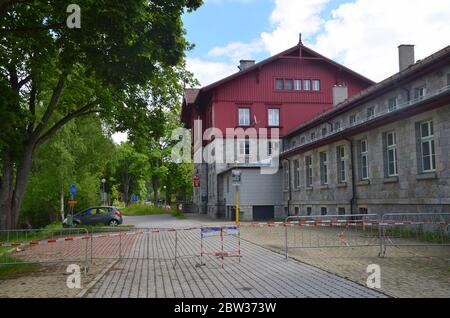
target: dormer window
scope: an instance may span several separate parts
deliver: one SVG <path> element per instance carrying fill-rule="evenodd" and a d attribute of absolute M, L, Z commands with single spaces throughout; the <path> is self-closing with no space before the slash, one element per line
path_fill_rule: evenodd
<path fill-rule="evenodd" d="M 276 90 L 283 90 L 283 86 L 284 80 L 282 79 L 276 79 Z"/>
<path fill-rule="evenodd" d="M 284 84 L 284 89 L 287 90 L 293 90 L 293 80 L 291 79 L 285 79 Z"/>
<path fill-rule="evenodd" d="M 320 91 L 320 80 L 314 80 L 312 81 L 313 87 L 312 85 L 313 91 Z"/>
<path fill-rule="evenodd" d="M 303 86 L 305 91 L 310 91 L 311 89 L 311 81 L 309 80 L 303 80 L 303 84 L 304 84 Z"/>

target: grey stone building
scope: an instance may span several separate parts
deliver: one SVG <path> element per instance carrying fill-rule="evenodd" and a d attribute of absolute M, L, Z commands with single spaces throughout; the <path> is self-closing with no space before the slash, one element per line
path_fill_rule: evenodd
<path fill-rule="evenodd" d="M 415 64 L 413 46 L 399 46 L 400 72 L 336 106 L 332 109 L 293 130 L 284 137 L 281 158 L 283 169 L 283 181 L 282 190 L 284 210 L 291 215 L 350 214 L 364 213 L 437 212 L 450 212 L 450 46 Z"/>

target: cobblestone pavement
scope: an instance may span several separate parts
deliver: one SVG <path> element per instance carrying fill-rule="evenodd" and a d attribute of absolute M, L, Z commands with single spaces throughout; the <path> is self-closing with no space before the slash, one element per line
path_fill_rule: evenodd
<path fill-rule="evenodd" d="M 130 251 L 134 243 L 135 238 L 134 234 L 129 236 L 105 237 L 95 238 L 92 240 L 69 241 L 38 245 L 24 246 L 21 247 L 12 252 L 12 256 L 23 261 L 34 262 L 43 262 L 48 261 L 63 260 L 67 262 L 72 261 L 83 262 L 86 258 L 90 259 L 91 255 L 96 258 L 117 258 L 121 253 L 125 254 Z M 116 233 L 107 233 L 111 235 Z"/>
<path fill-rule="evenodd" d="M 87 293 L 86 297 L 164 297 L 175 298 L 192 297 L 196 298 L 211 297 L 248 297 L 385 297 L 385 295 L 312 266 L 293 260 L 286 261 L 282 255 L 247 241 L 241 240 L 241 258 L 225 258 L 222 266 L 222 259 L 213 255 L 207 255 L 202 258 L 197 256 L 200 252 L 200 230 L 178 231 L 177 252 L 177 264 L 174 260 L 175 252 L 175 232 L 162 232 L 158 234 L 142 234 L 137 237 L 131 250 L 127 257 L 119 262 Z M 218 224 L 196 219 L 179 221 L 163 216 L 153 218 L 147 218 L 144 222 L 130 218 L 125 221 L 138 226 L 165 227 L 169 224 L 176 227 L 198 225 L 202 223 Z M 203 251 L 212 254 L 221 250 L 220 237 L 210 237 L 203 240 Z M 224 241 L 224 251 L 231 253 L 239 250 L 238 239 L 229 235 Z"/>
<path fill-rule="evenodd" d="M 371 264 L 379 264 L 381 269 L 381 291 L 393 297 L 450 297 L 450 247 L 424 247 L 388 246 L 386 258 L 378 258 L 379 246 L 366 246 L 368 247 L 312 248 L 289 249 L 289 257 L 293 258 L 361 284 L 365 284 L 367 278 L 366 267 Z M 250 228 L 242 227 L 240 237 L 279 253 L 284 253 L 285 237 L 284 228 Z M 302 241 L 305 246 L 325 246 L 331 244 L 334 235 L 334 244 L 338 243 L 338 235 L 329 229 L 323 228 L 297 228 L 289 230 L 289 246 L 300 246 Z M 376 245 L 375 241 L 370 236 L 359 239 L 361 243 Z M 345 234 L 344 238 L 350 242 L 357 243 L 357 234 Z"/>

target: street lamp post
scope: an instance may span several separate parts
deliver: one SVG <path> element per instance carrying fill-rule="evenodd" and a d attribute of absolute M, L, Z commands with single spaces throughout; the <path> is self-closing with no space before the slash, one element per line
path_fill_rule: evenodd
<path fill-rule="evenodd" d="M 235 217 L 236 225 L 239 225 L 239 186 L 241 183 L 241 173 L 240 171 L 235 169 L 232 173 L 233 175 L 233 182 L 236 188 L 235 195 L 235 203 L 236 209 L 235 207 L 236 215 Z M 235 161 L 235 168 L 238 168 L 239 166 L 239 161 Z"/>
<path fill-rule="evenodd" d="M 107 200 L 106 196 L 105 187 L 106 180 L 104 177 L 101 181 L 103 186 L 103 191 L 102 200 L 106 206 Z"/>

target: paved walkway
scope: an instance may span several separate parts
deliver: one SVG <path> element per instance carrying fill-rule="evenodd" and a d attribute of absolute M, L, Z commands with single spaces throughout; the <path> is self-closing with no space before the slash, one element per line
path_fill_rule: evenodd
<path fill-rule="evenodd" d="M 223 269 L 221 258 L 211 255 L 201 258 L 197 256 L 200 251 L 200 230 L 193 230 L 178 232 L 177 251 L 177 263 L 174 262 L 175 250 L 175 232 L 164 232 L 149 235 L 143 234 L 137 237 L 127 259 L 118 262 L 90 291 L 85 297 L 142 297 L 197 298 L 210 297 L 223 298 L 242 297 L 246 298 L 261 297 L 290 297 L 387 297 L 380 293 L 312 266 L 293 260 L 286 261 L 283 256 L 249 242 L 241 240 L 241 261 L 237 258 L 225 258 Z M 154 216 L 152 217 L 126 218 L 126 222 L 141 227 L 182 227 L 200 225 L 198 220 L 177 220 L 169 216 Z M 221 250 L 220 237 L 211 237 L 203 240 L 203 251 L 216 252 Z M 238 238 L 228 236 L 224 242 L 224 251 L 238 251 Z"/>

